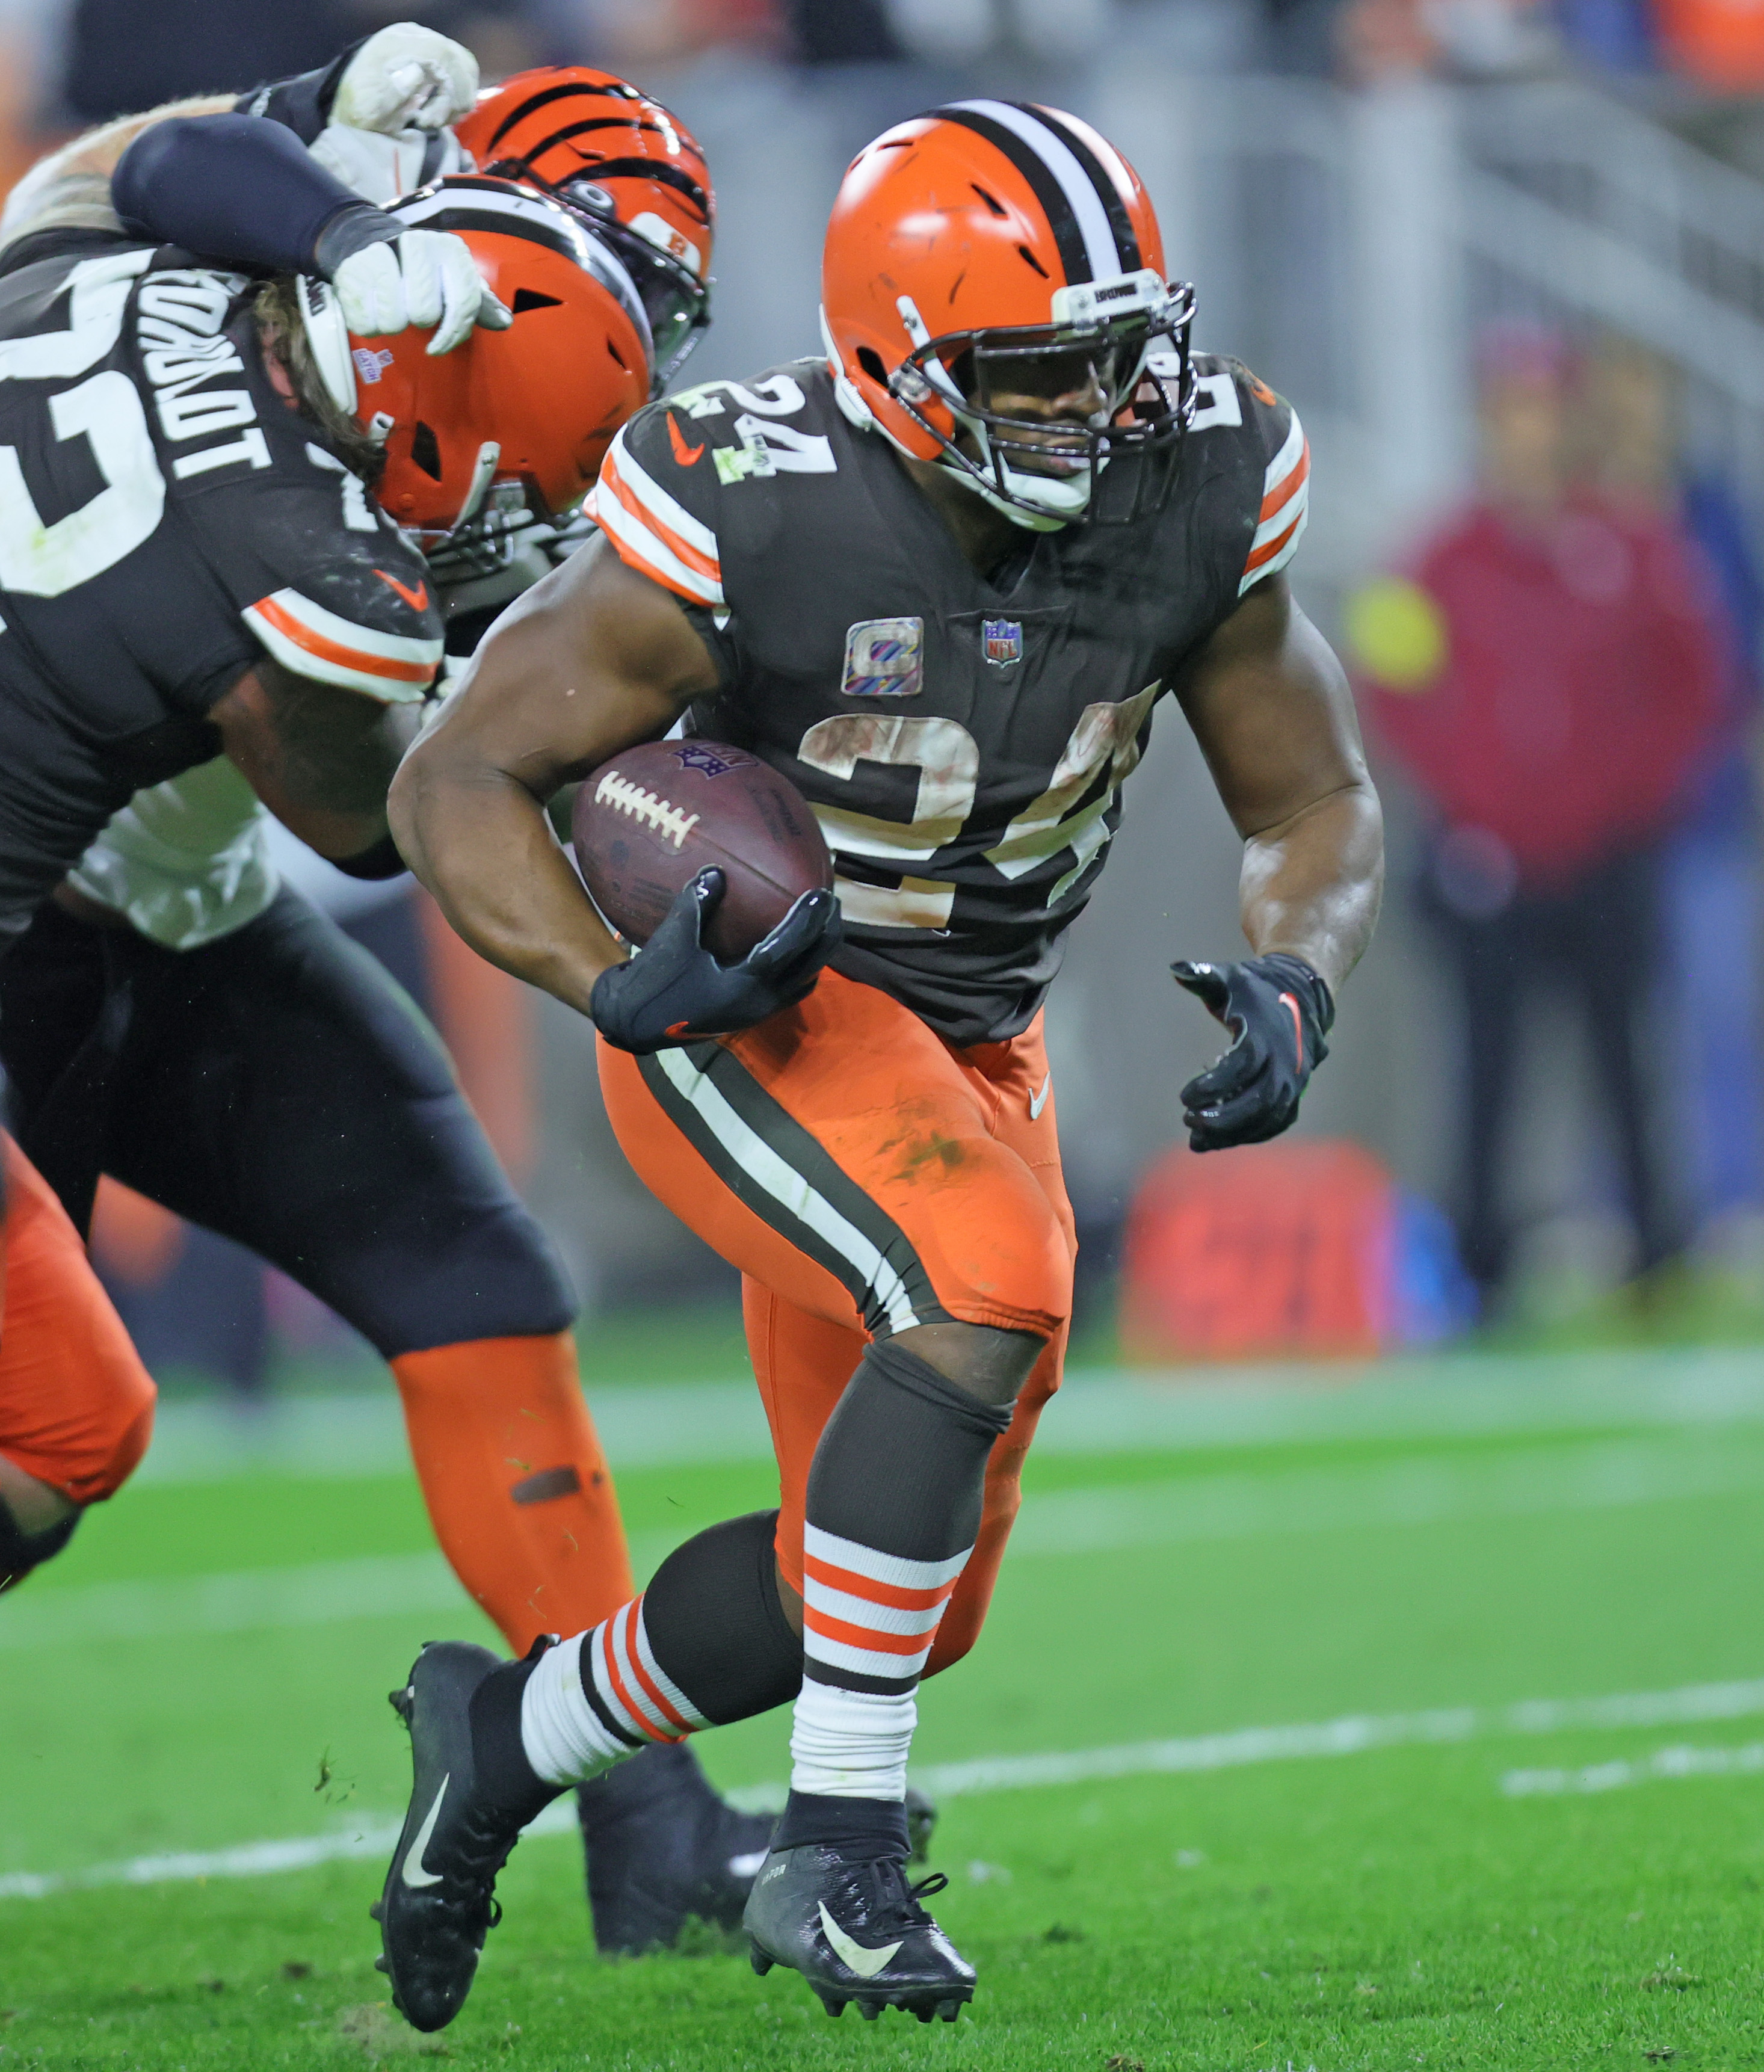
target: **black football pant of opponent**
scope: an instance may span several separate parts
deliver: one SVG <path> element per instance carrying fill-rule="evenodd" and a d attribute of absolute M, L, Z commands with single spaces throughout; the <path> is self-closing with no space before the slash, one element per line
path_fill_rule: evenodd
<path fill-rule="evenodd" d="M 84 1231 L 101 1172 L 274 1264 L 356 1328 L 390 1363 L 401 1395 L 413 1458 L 437 1536 L 462 1582 L 520 1653 L 543 1631 L 572 1632 L 603 1618 L 631 1597 L 634 1586 L 613 1484 L 581 1393 L 570 1332 L 574 1299 L 546 1239 L 501 1171 L 433 1030 L 379 963 L 306 901 L 286 889 L 263 915 L 232 933 L 188 951 L 167 950 L 124 924 L 100 925 L 47 904 L 0 964 L 0 1058 L 10 1079 L 18 1138 Z M 627 1905 L 603 1875 L 628 1859 L 630 1835 L 685 1794 L 701 1828 L 715 1802 L 685 1749 L 660 1749 L 584 1789 L 582 1810 L 602 1947 L 624 1948 L 671 1939 L 668 1905 Z M 596 1864 L 596 1822 L 619 1830 Z M 742 1852 L 764 1844 L 742 1832 Z"/>
<path fill-rule="evenodd" d="M 1514 1240 L 1513 1219 L 1502 1197 L 1521 1030 L 1540 996 L 1565 996 L 1585 1031 L 1595 1096 L 1608 1127 L 1625 1205 L 1636 1235 L 1639 1266 L 1645 1272 L 1680 1249 L 1683 1235 L 1658 1153 L 1659 1095 L 1648 1060 L 1645 1026 L 1658 972 L 1655 854 L 1639 850 L 1606 861 L 1557 891 L 1521 893 L 1495 915 L 1475 919 L 1450 910 L 1430 882 L 1423 884 L 1423 906 L 1455 975 L 1465 1034 L 1467 1066 L 1458 1164 L 1458 1228 L 1465 1264 L 1485 1295 L 1497 1291 L 1507 1272 Z"/>

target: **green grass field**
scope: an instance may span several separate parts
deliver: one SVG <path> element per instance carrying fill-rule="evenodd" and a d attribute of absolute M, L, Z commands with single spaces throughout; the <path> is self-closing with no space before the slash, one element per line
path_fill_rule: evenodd
<path fill-rule="evenodd" d="M 389 2012 L 367 1910 L 383 1867 L 377 1852 L 238 1876 L 242 1845 L 306 1840 L 320 1857 L 397 1820 L 405 1786 L 404 1741 L 384 1698 L 422 1638 L 483 1630 L 437 1567 L 409 1475 L 253 1455 L 233 1470 L 142 1482 L 88 1523 L 68 1556 L 0 1607 L 0 2072 L 15 2067 L 327 2068 L 432 2053 L 464 2067 L 782 2067 L 941 2062 L 1094 2072 L 1346 2072 L 1346 2067 L 1764 2066 L 1764 1359 L 1449 1360 L 1367 1387 L 1199 1391 L 1079 1381 L 1055 1410 L 988 1632 L 973 1659 L 923 1692 L 919 1758 L 945 1805 L 933 1860 L 952 1881 L 936 1910 L 981 1971 L 977 2004 L 955 2029 L 829 2021 L 796 1980 L 721 1948 L 611 1967 L 593 1958 L 571 1836 L 530 1836 L 501 1881 L 506 1911 L 465 2014 L 438 2039 L 417 2040 Z M 704 1521 L 768 1500 L 768 1468 L 736 1437 L 714 1458 L 639 1465 L 620 1474 L 629 1523 L 645 1563 Z M 782 1716 L 704 1738 L 706 1763 L 731 1787 L 781 1779 L 787 1724 Z M 671 1394 L 658 1385 L 635 1408 L 664 1435 Z"/>

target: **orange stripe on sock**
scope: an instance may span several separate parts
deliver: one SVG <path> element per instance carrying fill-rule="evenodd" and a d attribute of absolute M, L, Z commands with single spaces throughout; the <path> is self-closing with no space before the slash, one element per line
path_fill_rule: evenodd
<path fill-rule="evenodd" d="M 933 1589 L 915 1589 L 890 1585 L 831 1564 L 805 1552 L 804 1564 L 805 1575 L 825 1585 L 894 1610 L 930 1610 L 945 1601 L 955 1589 L 959 1577 Z"/>
<path fill-rule="evenodd" d="M 627 1642 L 633 1671 L 658 1711 L 681 1731 L 680 1738 L 693 1731 L 691 1723 L 682 1718 L 651 1678 L 643 1662 L 638 1636 L 640 1624 L 642 1598 L 639 1597 L 630 1608 L 631 1615 Z"/>
<path fill-rule="evenodd" d="M 898 1635 L 882 1633 L 835 1619 L 812 1609 L 804 1609 L 804 1632 L 868 1651 L 906 1655 L 919 1655 L 928 1648 L 935 1635 L 935 1629 L 915 1635 Z"/>
<path fill-rule="evenodd" d="M 639 1704 L 633 1699 L 620 1671 L 610 1630 L 614 1622 L 609 1621 L 600 1629 L 602 1659 L 610 1684 L 627 1716 L 627 1725 L 643 1738 L 652 1741 L 672 1741 L 680 1738 L 658 1732 L 648 1720 Z M 626 1615 L 621 1612 L 615 1618 Z"/>

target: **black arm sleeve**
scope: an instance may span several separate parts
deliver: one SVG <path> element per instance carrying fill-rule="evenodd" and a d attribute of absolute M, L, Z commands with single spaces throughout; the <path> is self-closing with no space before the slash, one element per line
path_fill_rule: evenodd
<path fill-rule="evenodd" d="M 267 118 L 292 130 L 304 144 L 311 145 L 329 123 L 335 97 L 343 72 L 368 39 L 365 35 L 352 43 L 326 67 L 256 88 L 236 100 L 233 111 L 239 115 Z"/>
<path fill-rule="evenodd" d="M 319 250 L 321 236 L 347 215 L 348 235 L 325 236 L 323 258 L 331 266 L 364 244 L 397 236 L 403 225 L 360 199 L 310 157 L 292 130 L 236 113 L 167 120 L 144 130 L 125 151 L 113 178 L 113 204 L 126 226 L 202 257 L 266 273 L 327 272 Z"/>

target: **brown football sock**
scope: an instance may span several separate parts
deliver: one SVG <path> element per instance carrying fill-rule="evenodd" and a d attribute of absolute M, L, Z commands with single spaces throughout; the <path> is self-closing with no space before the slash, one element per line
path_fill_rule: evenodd
<path fill-rule="evenodd" d="M 413 1461 L 437 1537 L 460 1581 L 497 1625 L 513 1652 L 522 1654 L 541 1631 L 571 1634 L 597 1624 L 635 1595 L 626 1540 L 610 1474 L 580 1388 L 573 1338 L 567 1331 L 551 1336 L 492 1338 L 405 1354 L 390 1363 L 401 1392 Z"/>

